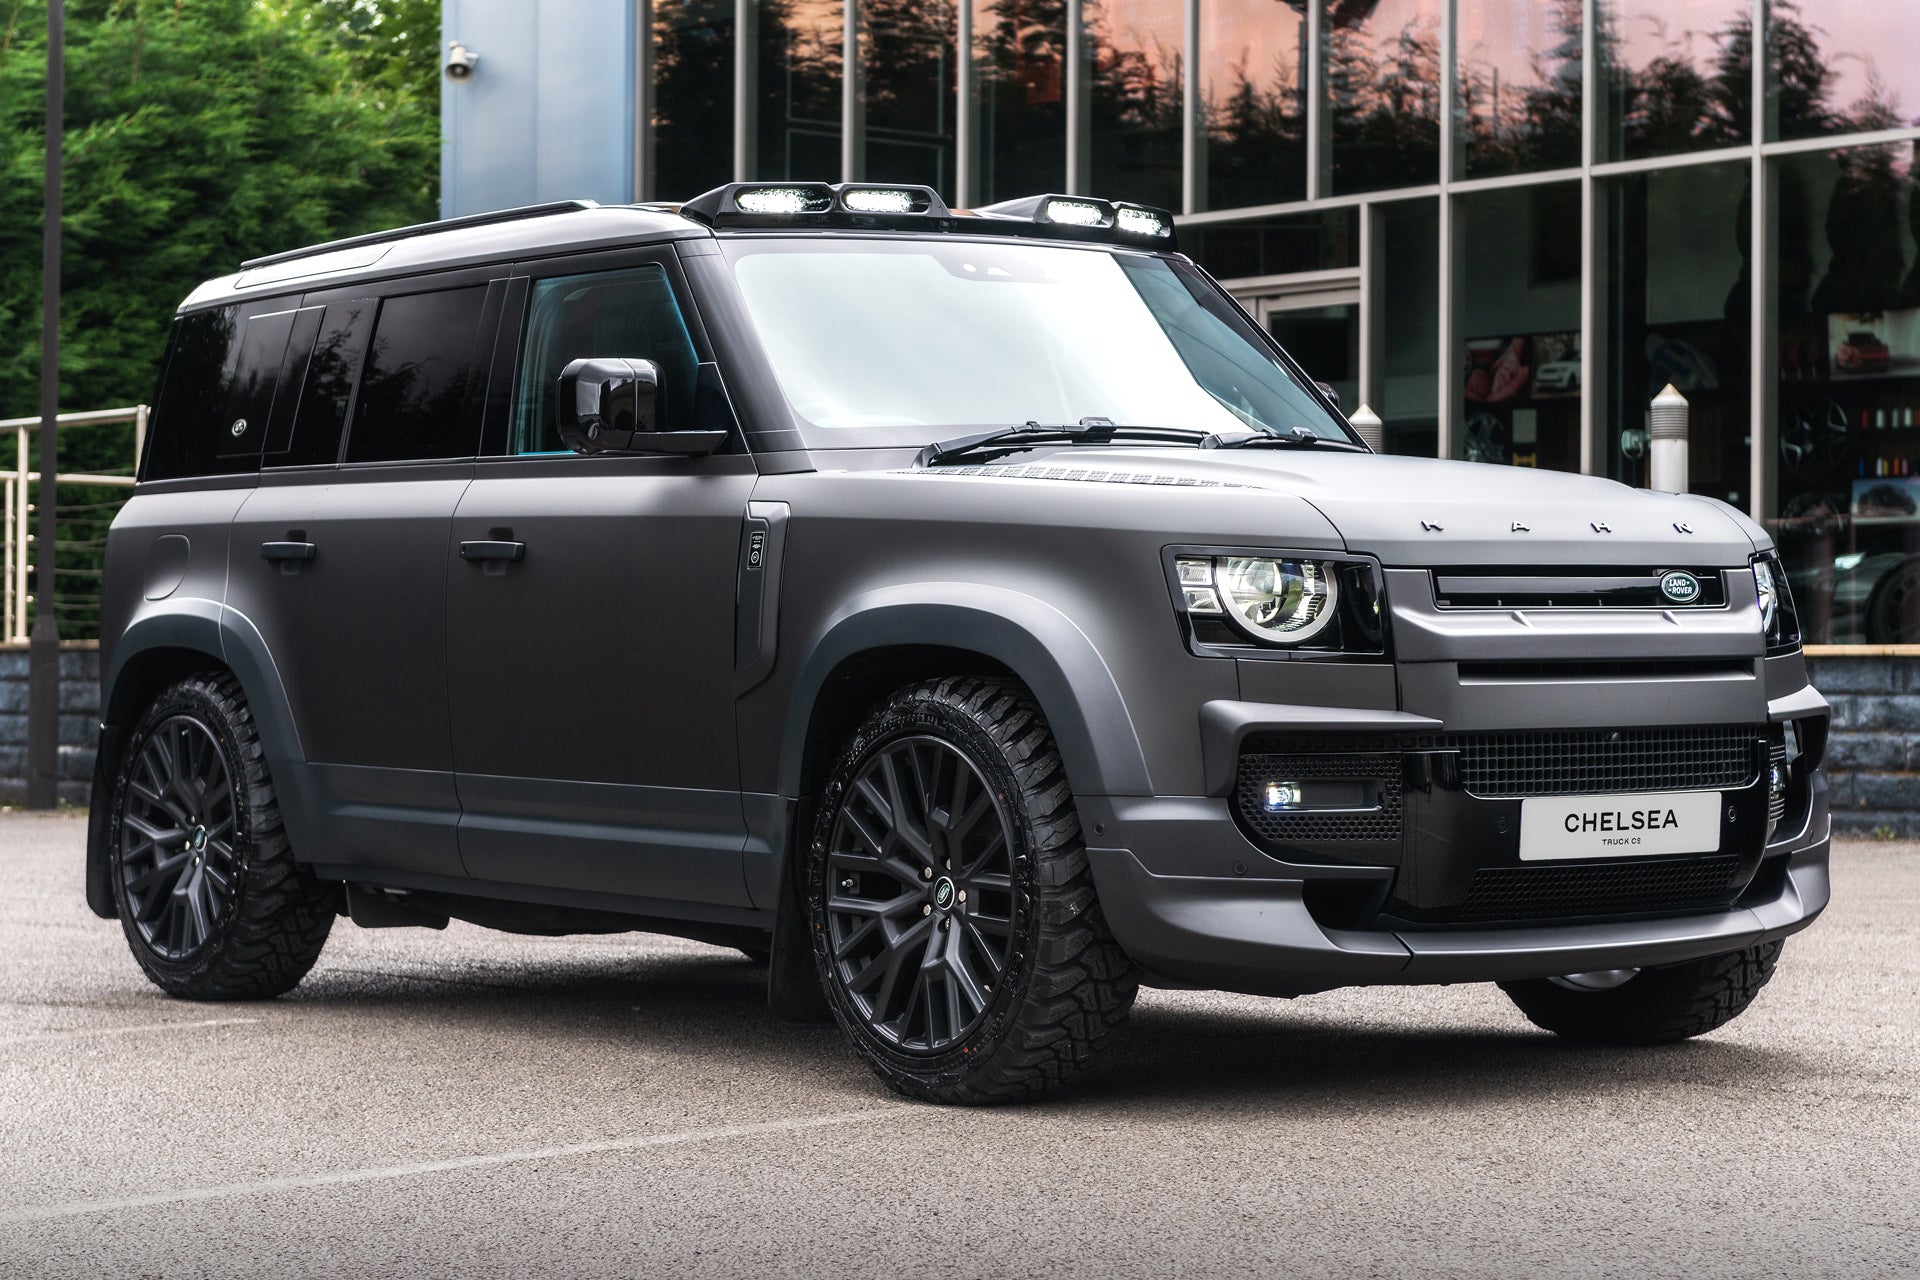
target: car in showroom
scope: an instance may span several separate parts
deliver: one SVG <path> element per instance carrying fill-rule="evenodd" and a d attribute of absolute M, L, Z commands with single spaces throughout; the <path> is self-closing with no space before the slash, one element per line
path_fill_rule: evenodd
<path fill-rule="evenodd" d="M 1887 344 L 1872 331 L 1851 331 L 1836 349 L 1834 360 L 1836 367 L 1841 371 L 1854 374 L 1884 372 L 1891 367 L 1891 352 Z"/>
<path fill-rule="evenodd" d="M 1575 1041 L 1658 1044 L 1709 1032 L 1744 1010 L 1827 900 L 1826 703 L 1808 682 L 1793 604 L 1768 534 L 1726 504 L 1570 474 L 1372 453 L 1310 378 L 1178 247 L 1165 211 L 1082 196 L 1045 196 L 958 211 L 921 186 L 737 182 L 678 205 L 551 205 L 443 222 L 258 258 L 194 290 L 177 311 L 137 486 L 108 536 L 102 621 L 103 705 L 85 893 L 161 990 L 196 1001 L 275 997 L 302 980 L 334 927 L 479 925 L 532 934 L 663 932 L 736 948 L 765 963 L 771 1007 L 793 1021 L 833 1021 L 889 1086 L 930 1102 L 984 1103 L 1040 1097 L 1077 1077 L 1124 1021 L 1142 983 L 1287 997 L 1364 984 L 1498 983 L 1533 1023 Z"/>

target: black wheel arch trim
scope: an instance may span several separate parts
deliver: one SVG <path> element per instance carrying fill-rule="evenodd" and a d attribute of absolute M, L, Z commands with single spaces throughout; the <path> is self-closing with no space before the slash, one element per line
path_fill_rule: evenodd
<path fill-rule="evenodd" d="M 166 599 L 164 608 L 144 613 L 127 626 L 114 643 L 101 679 L 102 724 L 90 798 L 85 874 L 88 907 L 101 918 L 116 918 L 108 876 L 107 817 L 113 779 L 128 731 L 145 707 L 131 702 L 138 682 L 128 678 L 157 653 L 204 657 L 206 668 L 232 671 L 255 715 L 256 728 L 269 763 L 305 759 L 282 679 L 265 643 L 250 619 L 214 600 L 193 596 Z M 306 821 L 283 799 L 283 821 L 296 849 Z"/>
<path fill-rule="evenodd" d="M 923 646 L 936 636 L 941 647 L 976 652 L 1004 666 L 1032 692 L 1053 731 L 1074 794 L 1153 795 L 1144 751 L 1114 675 L 1089 637 L 1069 617 L 1040 599 L 1005 588 L 973 583 L 924 582 L 882 588 L 851 599 L 827 624 L 794 682 L 781 740 L 779 793 L 790 798 L 800 795 L 810 728 L 827 679 L 843 662 L 865 651 L 902 646 Z"/>

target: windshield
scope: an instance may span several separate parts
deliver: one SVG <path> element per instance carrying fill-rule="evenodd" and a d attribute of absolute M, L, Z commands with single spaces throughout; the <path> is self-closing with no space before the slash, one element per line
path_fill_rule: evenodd
<path fill-rule="evenodd" d="M 1192 267 L 1166 258 L 1075 247 L 959 241 L 739 238 L 723 242 L 741 292 L 787 399 L 821 446 L 927 443 L 962 430 L 1079 423 L 1092 417 L 1123 426 L 1185 427 L 1226 434 L 1310 432 L 1333 441 L 1352 438 L 1274 354 L 1233 304 Z"/>

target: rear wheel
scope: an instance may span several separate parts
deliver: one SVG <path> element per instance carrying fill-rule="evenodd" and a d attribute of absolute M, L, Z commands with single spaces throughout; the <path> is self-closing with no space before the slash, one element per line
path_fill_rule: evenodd
<path fill-rule="evenodd" d="M 1130 1009 L 1138 988 L 1131 963 L 1113 939 L 1098 907 L 1074 806 L 1057 749 L 1039 709 L 1021 686 L 999 679 L 953 678 L 909 686 L 876 711 L 850 741 L 830 779 L 810 845 L 807 901 L 816 963 L 833 1012 L 862 1058 L 895 1090 L 927 1101 L 978 1104 L 1034 1098 L 1063 1086 L 1082 1070 Z"/>
<path fill-rule="evenodd" d="M 138 962 L 152 982 L 174 996 L 204 1000 L 266 998 L 291 990 L 316 962 L 336 914 L 337 890 L 293 862 L 256 728 L 237 683 L 229 676 L 209 674 L 182 680 L 161 693 L 136 726 L 112 789 L 109 833 L 110 881 L 123 930 Z"/>
<path fill-rule="evenodd" d="M 1783 943 L 1776 941 L 1680 964 L 1637 970 L 1613 970 L 1499 984 L 1526 1017 L 1542 1029 L 1582 1042 L 1644 1045 L 1677 1042 L 1717 1029 L 1744 1011 L 1773 974 Z"/>

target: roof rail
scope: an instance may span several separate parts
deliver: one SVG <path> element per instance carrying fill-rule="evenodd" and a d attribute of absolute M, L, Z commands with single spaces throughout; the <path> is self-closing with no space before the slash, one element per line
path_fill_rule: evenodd
<path fill-rule="evenodd" d="M 241 265 L 242 271 L 352 247 L 396 241 L 427 233 L 507 222 L 573 211 L 600 208 L 597 201 L 575 199 L 538 204 L 463 216 L 335 240 L 307 247 L 246 260 Z"/>

